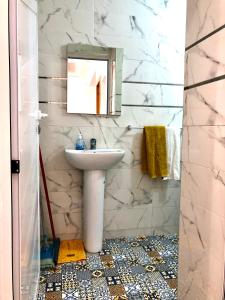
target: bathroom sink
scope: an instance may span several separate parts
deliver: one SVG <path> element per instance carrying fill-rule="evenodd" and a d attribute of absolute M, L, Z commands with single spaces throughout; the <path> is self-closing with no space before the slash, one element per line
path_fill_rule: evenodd
<path fill-rule="evenodd" d="M 66 158 L 73 167 L 84 171 L 83 180 L 83 227 L 84 245 L 87 252 L 96 253 L 102 251 L 103 233 L 103 224 L 104 202 L 105 178 L 106 170 L 110 168 L 117 163 L 123 158 L 125 151 L 120 149 L 107 149 L 83 150 L 65 149 Z"/>
<path fill-rule="evenodd" d="M 117 163 L 122 159 L 125 153 L 125 151 L 120 149 L 103 149 L 87 150 L 83 150 L 65 149 L 65 151 L 66 157 L 71 165 L 76 168 L 83 170 L 106 170 L 110 168 Z"/>

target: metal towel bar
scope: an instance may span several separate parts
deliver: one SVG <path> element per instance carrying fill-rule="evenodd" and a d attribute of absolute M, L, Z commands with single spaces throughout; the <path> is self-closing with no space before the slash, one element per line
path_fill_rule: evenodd
<path fill-rule="evenodd" d="M 128 130 L 137 129 L 142 129 L 145 127 L 137 127 L 130 125 L 128 125 L 127 128 Z M 181 130 L 184 128 L 180 128 Z"/>

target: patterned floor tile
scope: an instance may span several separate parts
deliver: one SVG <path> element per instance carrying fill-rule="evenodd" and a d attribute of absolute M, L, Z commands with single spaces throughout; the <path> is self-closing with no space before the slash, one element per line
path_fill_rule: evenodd
<path fill-rule="evenodd" d="M 46 292 L 45 299 L 46 300 L 60 300 L 62 299 L 62 295 L 61 292 L 48 292 L 47 294 Z"/>
<path fill-rule="evenodd" d="M 105 273 L 103 269 L 98 269 L 96 270 L 92 270 L 91 276 L 93 277 L 91 278 L 99 278 L 103 277 Z"/>
<path fill-rule="evenodd" d="M 109 287 L 110 293 L 110 295 L 115 297 L 116 296 L 124 297 L 126 296 L 125 289 L 123 285 L 114 285 Z"/>
<path fill-rule="evenodd" d="M 177 300 L 177 280 L 178 258 L 178 242 L 177 235 L 169 235 L 157 235 L 108 239 L 103 241 L 103 250 L 99 253 L 95 254 L 87 253 L 87 259 L 76 263 L 66 263 L 58 266 L 54 269 L 45 270 L 41 272 L 39 286 L 39 294 L 37 300 L 57 300 L 61 299 L 66 300 L 127 300 L 149 300 Z"/>

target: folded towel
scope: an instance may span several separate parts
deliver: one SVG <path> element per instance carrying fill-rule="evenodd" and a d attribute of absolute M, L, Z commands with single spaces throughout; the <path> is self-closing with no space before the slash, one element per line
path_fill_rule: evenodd
<path fill-rule="evenodd" d="M 145 126 L 144 129 L 143 136 L 142 159 L 142 171 L 149 174 L 150 178 L 164 177 L 168 176 L 167 160 L 166 139 L 166 131 L 164 126 Z"/>
<path fill-rule="evenodd" d="M 168 176 L 163 179 L 165 180 L 169 179 L 180 180 L 180 162 L 181 142 L 181 132 L 180 128 L 173 128 L 170 127 L 166 128 L 166 135 L 167 151 L 168 171 Z"/>

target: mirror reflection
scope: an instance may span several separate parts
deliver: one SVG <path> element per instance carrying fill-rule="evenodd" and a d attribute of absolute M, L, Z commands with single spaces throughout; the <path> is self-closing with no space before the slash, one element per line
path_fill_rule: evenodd
<path fill-rule="evenodd" d="M 68 112 L 78 113 L 97 114 L 107 114 L 107 92 L 108 70 L 108 61 L 104 60 L 98 60 L 76 59 L 70 58 L 67 60 L 68 78 L 67 86 L 68 100 Z"/>
<path fill-rule="evenodd" d="M 67 72 L 67 112 L 70 113 L 107 115 L 121 115 L 121 100 L 122 78 L 122 65 L 123 53 L 122 49 L 114 48 L 99 47 L 95 46 L 78 44 L 68 45 Z"/>

